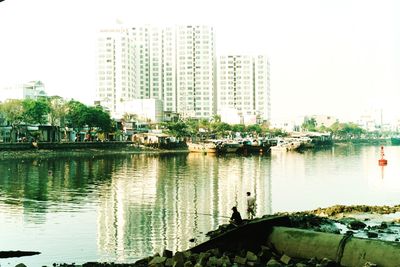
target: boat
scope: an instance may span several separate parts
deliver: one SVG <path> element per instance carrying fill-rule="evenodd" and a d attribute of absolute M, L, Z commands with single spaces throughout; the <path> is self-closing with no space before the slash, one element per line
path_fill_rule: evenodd
<path fill-rule="evenodd" d="M 223 142 L 222 141 L 221 148 L 222 152 L 227 153 L 234 153 L 238 152 L 238 150 L 244 145 L 236 141 L 230 140 L 229 141 Z"/>
<path fill-rule="evenodd" d="M 270 152 L 270 147 L 276 144 L 276 140 L 272 139 L 259 138 L 257 139 L 246 139 L 241 141 L 242 146 L 240 147 L 238 151 L 244 154 L 252 153 L 263 154 Z"/>
<path fill-rule="evenodd" d="M 400 136 L 394 136 L 396 137 L 391 137 L 391 144 L 394 145 L 400 145 Z"/>
<path fill-rule="evenodd" d="M 200 153 L 205 153 L 205 154 L 209 153 L 213 154 L 214 153 L 218 153 L 218 149 L 219 150 L 216 144 L 212 142 L 195 142 L 197 143 L 188 142 L 187 144 L 189 152 Z"/>
<path fill-rule="evenodd" d="M 286 139 L 280 138 L 277 140 L 277 144 L 275 146 L 271 146 L 271 151 L 292 151 L 297 149 L 301 146 L 301 142 L 298 140 L 294 138 Z"/>

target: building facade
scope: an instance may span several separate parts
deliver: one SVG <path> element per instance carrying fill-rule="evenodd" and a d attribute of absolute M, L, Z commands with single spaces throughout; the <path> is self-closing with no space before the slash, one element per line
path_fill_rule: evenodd
<path fill-rule="evenodd" d="M 266 121 L 270 121 L 271 112 L 270 101 L 269 64 L 267 57 L 262 55 L 257 56 L 241 55 L 229 55 L 219 57 L 218 66 L 218 95 L 217 99 L 218 107 L 218 113 L 223 121 L 230 123 L 240 123 L 249 124 L 258 123 Z"/>
<path fill-rule="evenodd" d="M 2 102 L 8 99 L 36 99 L 39 97 L 43 97 L 47 96 L 44 83 L 40 81 L 29 81 L 31 82 L 22 83 L 10 86 L 7 86 L 1 89 L 0 90 L 0 101 Z"/>
<path fill-rule="evenodd" d="M 133 38 L 132 31 L 128 29 L 109 29 L 100 31 L 98 39 L 97 62 L 97 83 L 96 100 L 111 113 L 113 117 L 123 112 L 121 109 L 121 103 L 134 99 L 138 93 L 136 86 L 137 79 L 136 76 L 137 68 L 135 64 L 136 55 L 135 51 L 136 47 Z"/>
<path fill-rule="evenodd" d="M 157 99 L 162 101 L 163 111 L 173 114 L 178 114 L 183 118 L 209 118 L 216 114 L 228 114 L 237 116 L 229 123 L 246 123 L 250 124 L 270 121 L 271 114 L 270 99 L 270 84 L 269 61 L 265 55 L 253 56 L 242 55 L 232 56 L 222 56 L 219 61 L 218 74 L 217 79 L 217 69 L 215 39 L 215 33 L 213 27 L 201 25 L 188 25 L 183 26 L 159 28 L 147 26 L 143 27 L 127 28 L 100 31 L 100 36 L 98 40 L 98 77 L 97 100 L 111 112 L 112 117 L 119 119 L 126 113 L 124 102 L 129 102 L 135 99 Z"/>
<path fill-rule="evenodd" d="M 177 57 L 177 111 L 182 117 L 201 118 L 208 118 L 215 114 L 216 110 L 216 90 L 215 59 L 214 31 L 212 27 L 204 26 L 179 26 L 176 31 L 177 35 L 177 47 L 176 51 Z"/>
<path fill-rule="evenodd" d="M 124 103 L 124 109 L 127 114 L 135 114 L 135 116 L 138 121 L 150 123 L 159 123 L 163 121 L 163 104 L 161 100 L 157 99 L 133 99 Z"/>

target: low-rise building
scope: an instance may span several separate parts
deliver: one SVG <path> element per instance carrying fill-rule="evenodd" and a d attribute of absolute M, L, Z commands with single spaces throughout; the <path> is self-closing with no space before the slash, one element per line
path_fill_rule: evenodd
<path fill-rule="evenodd" d="M 0 101 L 4 101 L 8 99 L 36 99 L 39 97 L 43 97 L 47 96 L 45 89 L 44 83 L 40 81 L 31 81 L 29 82 L 6 86 L 0 89 Z"/>
<path fill-rule="evenodd" d="M 156 99 L 134 99 L 129 101 L 124 102 L 122 108 L 117 115 L 120 119 L 126 114 L 130 115 L 134 115 L 137 119 L 139 121 L 145 122 L 158 123 L 163 121 L 163 101 Z"/>

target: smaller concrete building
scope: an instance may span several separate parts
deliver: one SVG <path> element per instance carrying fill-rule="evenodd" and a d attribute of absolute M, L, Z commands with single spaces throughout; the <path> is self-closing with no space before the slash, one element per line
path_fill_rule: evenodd
<path fill-rule="evenodd" d="M 130 115 L 134 115 L 137 119 L 139 121 L 155 123 L 163 122 L 163 102 L 158 99 L 132 99 L 134 100 L 127 101 L 123 103 L 123 107 L 118 115 L 120 119 L 126 114 Z"/>

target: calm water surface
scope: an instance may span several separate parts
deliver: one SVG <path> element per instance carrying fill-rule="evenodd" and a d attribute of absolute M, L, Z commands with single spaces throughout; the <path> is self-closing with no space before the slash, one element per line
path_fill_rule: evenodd
<path fill-rule="evenodd" d="M 275 153 L 269 156 L 225 156 L 219 157 L 194 154 L 154 155 L 123 155 L 117 156 L 60 158 L 43 160 L 0 160 L 0 250 L 26 250 L 41 251 L 42 255 L 12 259 L 0 259 L 0 267 L 11 266 L 23 262 L 29 266 L 40 266 L 66 262 L 81 264 L 88 261 L 103 261 L 132 262 L 167 248 L 174 251 L 186 249 L 206 239 L 204 234 L 228 221 L 232 206 L 236 205 L 245 218 L 245 192 L 250 191 L 256 196 L 257 216 L 284 211 L 302 211 L 339 204 L 391 205 L 400 204 L 400 147 L 389 146 L 384 149 L 389 166 L 379 168 L 378 163 L 380 147 L 364 147 L 350 146 L 318 151 Z M 195 237 L 196 243 L 188 242 Z"/>

